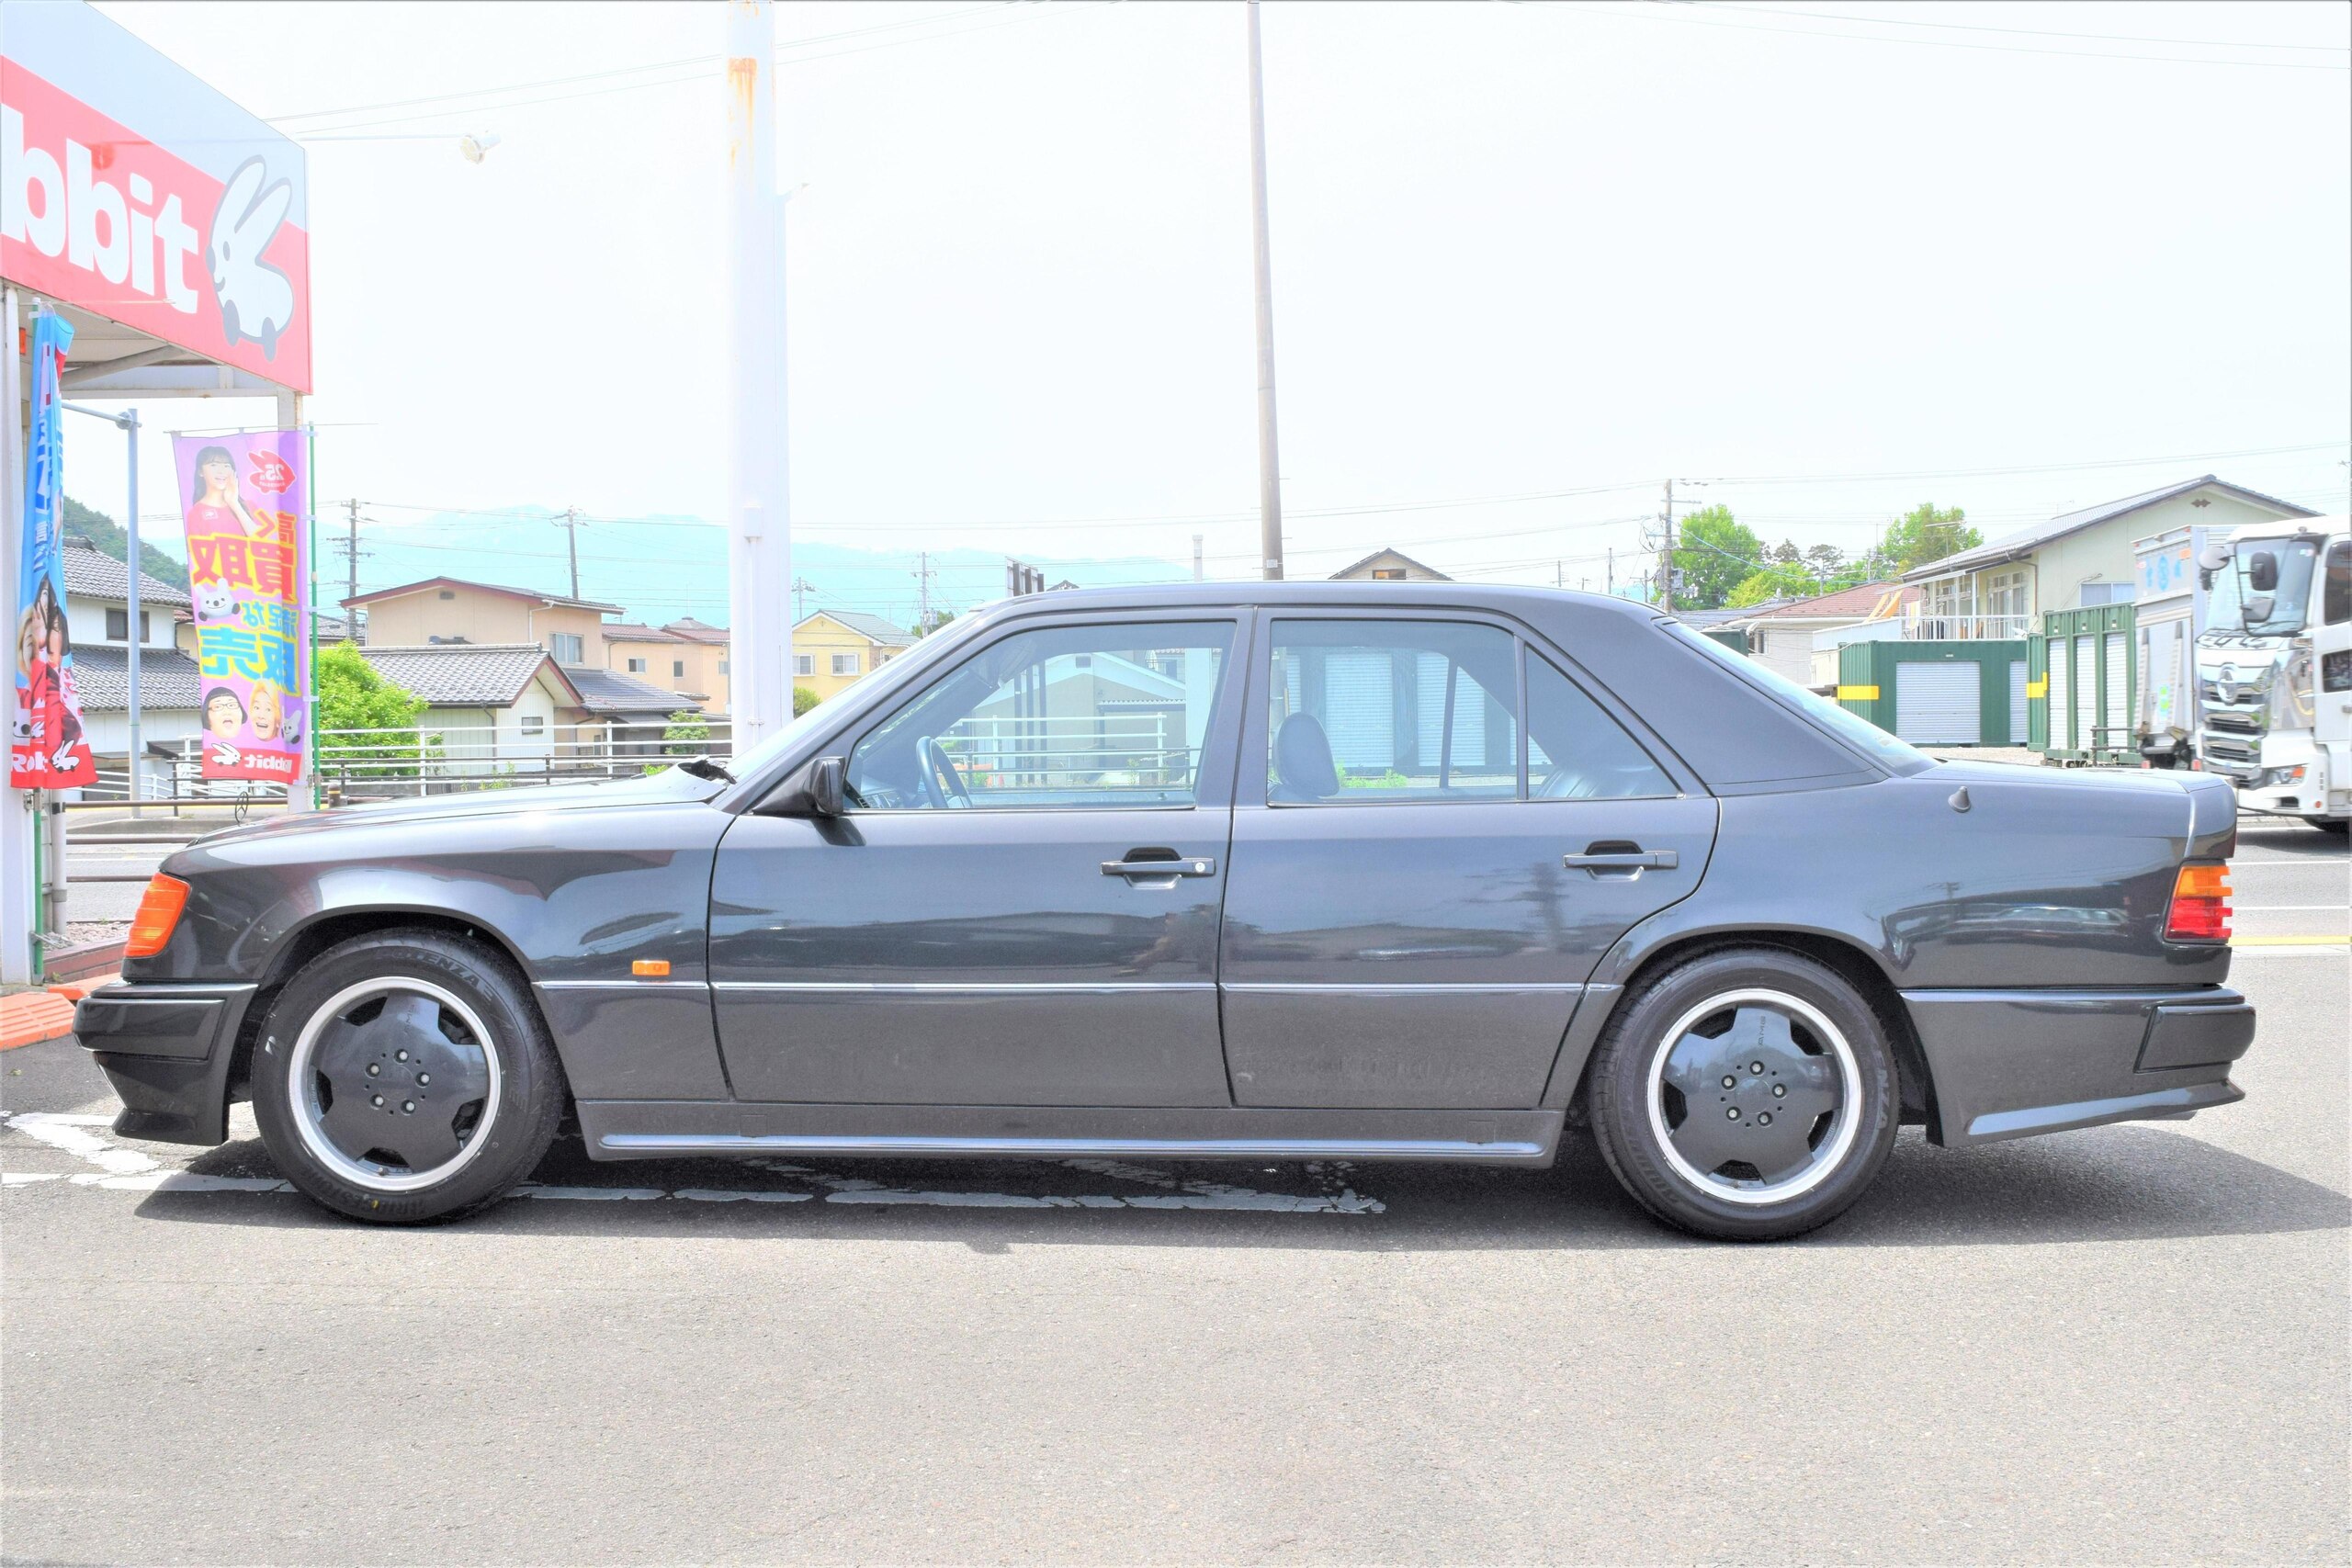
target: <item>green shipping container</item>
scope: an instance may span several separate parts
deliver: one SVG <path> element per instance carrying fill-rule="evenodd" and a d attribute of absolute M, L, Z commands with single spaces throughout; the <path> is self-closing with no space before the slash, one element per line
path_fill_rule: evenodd
<path fill-rule="evenodd" d="M 2022 639 L 1849 642 L 1841 649 L 1837 698 L 1843 706 L 1905 740 L 1925 745 L 2021 746 L 2027 744 L 2028 644 Z"/>
<path fill-rule="evenodd" d="M 2136 606 L 2125 603 L 2044 613 L 2042 631 L 2030 637 L 2030 744 L 2049 760 L 2064 763 L 2132 765 L 2139 761 L 2135 719 L 2137 682 Z"/>

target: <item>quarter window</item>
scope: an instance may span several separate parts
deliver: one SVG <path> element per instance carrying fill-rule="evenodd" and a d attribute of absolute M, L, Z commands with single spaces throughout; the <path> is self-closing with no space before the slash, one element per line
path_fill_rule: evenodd
<path fill-rule="evenodd" d="M 1529 781 L 1530 796 L 1538 799 L 1621 798 L 1671 796 L 1678 793 L 1673 784 L 1623 727 L 1555 666 L 1531 650 L 1526 660 Z"/>
<path fill-rule="evenodd" d="M 1282 804 L 1512 799 L 1519 795 L 1516 641 L 1510 633 L 1482 624 L 1434 621 L 1297 620 L 1274 622 L 1270 665 L 1267 780 L 1270 801 Z"/>
<path fill-rule="evenodd" d="M 1119 808 L 1192 806 L 1233 629 L 1228 622 L 1114 626 L 1060 626 L 1019 633 L 990 645 L 929 685 L 857 742 L 848 757 L 845 794 L 854 809 Z"/>

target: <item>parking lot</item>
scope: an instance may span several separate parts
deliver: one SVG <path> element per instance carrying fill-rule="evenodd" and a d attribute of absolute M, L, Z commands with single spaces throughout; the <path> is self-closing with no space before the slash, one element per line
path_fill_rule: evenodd
<path fill-rule="evenodd" d="M 2345 844 L 2300 826 L 2248 826 L 2236 863 L 2238 984 L 2262 1010 L 2242 1103 L 2184 1123 L 2130 1124 L 1950 1153 L 1907 1131 L 1872 1193 L 1832 1228 L 1794 1245 L 1741 1247 L 1687 1242 L 1643 1220 L 1581 1140 L 1549 1171 L 1089 1161 L 593 1164 L 561 1144 L 531 1189 L 486 1215 L 446 1229 L 389 1233 L 336 1222 L 284 1188 L 240 1108 L 229 1145 L 207 1152 L 115 1139 L 106 1085 L 70 1040 L 1 1055 L 7 1561 L 1298 1560 L 2341 1562 L 2348 1520 L 2347 1106 L 2352 987 Z"/>

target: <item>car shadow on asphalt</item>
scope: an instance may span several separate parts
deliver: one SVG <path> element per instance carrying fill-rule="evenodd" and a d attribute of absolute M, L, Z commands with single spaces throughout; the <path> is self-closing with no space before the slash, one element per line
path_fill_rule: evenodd
<path fill-rule="evenodd" d="M 524 1194 L 456 1224 L 470 1231 L 644 1238 L 664 1235 L 951 1242 L 988 1252 L 1030 1245 L 1278 1247 L 1362 1250 L 1616 1249 L 1704 1245 L 1653 1224 L 1622 1192 L 1588 1138 L 1575 1136 L 1551 1170 L 1362 1163 L 922 1160 L 590 1162 L 576 1141 L 559 1142 Z M 2169 1128 L 2114 1126 L 1969 1149 L 1939 1150 L 1906 1130 L 1871 1190 L 1843 1217 L 1796 1245 L 1841 1247 L 2054 1244 L 2331 1231 L 2352 1227 L 2352 1198 Z M 352 1229 L 349 1223 L 287 1192 L 165 1190 L 150 1193 L 137 1213 L 165 1223 Z M 256 1180 L 278 1174 L 257 1140 L 207 1150 L 186 1168 L 193 1175 Z"/>

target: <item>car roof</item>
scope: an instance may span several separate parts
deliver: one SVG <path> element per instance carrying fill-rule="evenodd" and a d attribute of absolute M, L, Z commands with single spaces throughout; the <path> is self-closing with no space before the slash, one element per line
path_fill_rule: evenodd
<path fill-rule="evenodd" d="M 1569 605 L 1619 615 L 1631 621 L 1646 622 L 1663 618 L 1661 611 L 1645 604 L 1589 592 L 1520 585 L 1481 585 L 1450 581 L 1247 581 L 1243 580 L 1062 590 L 996 601 L 978 606 L 973 614 L 993 617 L 1010 614 L 1072 610 L 1158 610 L 1176 608 L 1329 607 L 1380 609 L 1402 607 L 1476 608 L 1532 617 Z"/>

